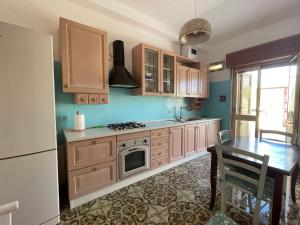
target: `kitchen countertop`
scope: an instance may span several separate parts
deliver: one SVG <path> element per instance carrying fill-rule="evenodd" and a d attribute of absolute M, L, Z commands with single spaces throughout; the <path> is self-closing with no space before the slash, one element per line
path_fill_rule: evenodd
<path fill-rule="evenodd" d="M 146 126 L 147 127 L 131 129 L 123 130 L 114 130 L 110 128 L 105 127 L 101 128 L 89 128 L 83 131 L 75 131 L 71 129 L 65 129 L 64 131 L 64 135 L 67 142 L 72 142 L 85 140 L 104 137 L 119 135 L 144 131 L 149 131 L 155 129 L 171 127 L 202 122 L 206 122 L 214 120 L 220 120 L 220 118 L 199 118 L 199 120 L 195 120 L 191 121 L 181 122 L 169 120 L 154 121 L 144 122 Z"/>

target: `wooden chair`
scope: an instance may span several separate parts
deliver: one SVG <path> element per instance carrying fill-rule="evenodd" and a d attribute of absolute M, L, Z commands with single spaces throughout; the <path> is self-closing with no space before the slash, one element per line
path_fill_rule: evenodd
<path fill-rule="evenodd" d="M 292 145 L 296 145 L 297 138 L 297 134 L 295 133 L 290 133 L 281 131 L 273 130 L 269 130 L 259 129 L 259 137 L 261 141 L 261 139 L 272 140 L 282 142 L 284 142 L 282 140 L 280 140 L 272 138 L 263 138 L 263 134 L 275 134 L 284 136 L 290 138 L 290 140 L 288 140 L 284 141 L 285 142 L 290 144 Z M 284 176 L 283 187 L 283 193 L 286 194 L 287 186 L 287 176 Z"/>
<path fill-rule="evenodd" d="M 214 216 L 210 218 L 210 220 L 205 224 L 208 225 L 238 225 L 237 223 L 230 218 L 223 214 L 224 213 L 218 212 L 214 215 Z"/>
<path fill-rule="evenodd" d="M 233 148 L 223 145 L 215 144 L 219 164 L 221 181 L 221 212 L 226 215 L 228 206 L 230 206 L 247 214 L 253 218 L 253 225 L 258 225 L 260 220 L 259 216 L 262 208 L 262 199 L 266 202 L 271 202 L 273 194 L 273 180 L 267 178 L 266 174 L 269 160 L 269 156 L 265 155 L 264 156 L 258 155 L 254 153 L 245 151 L 239 149 Z M 243 195 L 247 194 L 256 200 L 254 209 L 253 213 L 246 211 L 244 207 L 240 207 L 236 202 L 232 202 L 232 190 L 238 191 Z M 223 153 L 232 154 L 236 155 L 242 158 L 244 157 L 251 158 L 262 163 L 261 168 L 257 168 L 244 163 L 227 158 L 223 157 Z M 238 167 L 238 170 L 232 170 L 231 167 Z M 238 193 L 235 197 L 239 197 Z M 249 206 L 249 208 L 253 206 Z"/>
<path fill-rule="evenodd" d="M 219 144 L 223 144 L 229 141 L 233 140 L 232 130 L 223 130 L 218 133 L 218 142 Z M 251 202 L 251 198 L 249 195 L 248 198 L 248 204 L 252 203 Z M 229 169 L 235 170 L 237 170 L 240 168 L 236 167 L 233 167 Z M 244 198 L 244 196 L 247 196 L 245 193 L 242 193 L 242 198 Z M 250 209 L 252 212 L 252 207 L 250 204 Z"/>
<path fill-rule="evenodd" d="M 297 134 L 295 133 L 290 133 L 281 131 L 271 130 L 266 130 L 260 129 L 259 131 L 259 135 L 260 139 L 263 139 L 263 134 L 274 134 L 281 135 L 287 137 L 291 138 L 290 139 L 290 141 L 283 141 L 291 144 L 294 145 L 295 145 L 297 140 Z M 281 140 L 266 138 L 266 139 L 278 141 L 282 142 Z"/>
<path fill-rule="evenodd" d="M 233 139 L 232 132 L 232 130 L 223 130 L 219 132 L 218 135 L 218 143 L 221 144 L 222 144 Z"/>

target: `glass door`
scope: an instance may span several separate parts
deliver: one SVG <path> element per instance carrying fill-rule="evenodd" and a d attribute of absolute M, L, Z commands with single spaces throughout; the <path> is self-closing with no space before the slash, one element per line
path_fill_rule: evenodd
<path fill-rule="evenodd" d="M 295 100 L 298 94 L 299 88 L 297 90 L 297 57 L 295 57 L 288 63 L 274 65 L 267 67 L 262 67 L 261 72 L 260 107 L 259 129 L 273 130 L 287 132 L 292 133 L 296 132 L 297 126 L 294 126 L 294 124 L 298 124 L 296 116 L 294 115 L 298 115 L 298 105 Z M 266 134 L 265 137 L 278 140 L 287 141 L 285 136 L 273 134 Z"/>
<path fill-rule="evenodd" d="M 175 94 L 175 55 L 172 53 L 164 51 L 161 51 L 162 66 L 162 70 L 161 74 L 162 76 L 161 83 L 162 81 L 161 88 L 162 86 L 161 94 L 165 96 L 174 96 Z"/>
<path fill-rule="evenodd" d="M 256 128 L 257 124 L 258 112 L 257 108 L 258 103 L 257 98 L 258 92 L 259 68 L 250 68 L 246 70 L 239 70 L 235 71 L 233 86 L 233 95 L 234 103 L 233 101 L 232 122 L 232 128 L 235 136 L 240 137 L 252 137 L 257 136 Z"/>
<path fill-rule="evenodd" d="M 160 90 L 159 68 L 160 57 L 159 50 L 154 48 L 146 47 L 148 48 L 144 48 L 144 63 L 145 73 L 144 78 L 145 82 L 145 92 L 151 95 L 152 94 L 159 94 Z"/>
<path fill-rule="evenodd" d="M 299 56 L 295 56 L 290 62 L 285 62 L 261 66 L 254 68 L 239 70 L 235 71 L 233 78 L 233 93 L 232 126 L 235 136 L 240 137 L 246 136 L 249 137 L 258 137 L 259 129 L 272 130 L 294 133 L 298 133 L 299 109 L 299 96 L 300 82 L 298 72 Z M 286 141 L 284 136 L 273 134 L 266 134 L 265 137 L 268 138 Z"/>
<path fill-rule="evenodd" d="M 290 133 L 297 133 L 298 129 L 299 113 L 299 101 L 296 101 L 296 99 L 299 99 L 299 90 L 300 86 L 299 81 L 299 74 L 298 76 L 299 70 L 299 55 L 297 55 L 290 61 L 289 66 L 289 76 L 288 95 L 287 114 L 286 127 L 286 131 Z"/>

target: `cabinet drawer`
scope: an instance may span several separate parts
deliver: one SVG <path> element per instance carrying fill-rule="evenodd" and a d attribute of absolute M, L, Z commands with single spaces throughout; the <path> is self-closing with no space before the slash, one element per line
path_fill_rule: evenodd
<path fill-rule="evenodd" d="M 166 146 L 168 146 L 169 142 L 168 144 L 168 137 L 164 137 L 166 138 L 162 138 L 151 140 L 151 149 L 160 148 Z"/>
<path fill-rule="evenodd" d="M 164 137 L 168 137 L 169 133 L 169 129 L 168 128 L 164 128 L 164 129 L 151 130 L 151 139 L 155 139 Z"/>
<path fill-rule="evenodd" d="M 103 95 L 105 94 L 97 96 L 99 97 L 99 104 L 108 104 L 108 95 Z"/>
<path fill-rule="evenodd" d="M 124 141 L 128 140 L 141 138 L 145 137 L 149 137 L 150 135 L 150 131 L 144 131 L 142 132 L 137 132 L 126 134 L 118 135 L 117 138 L 118 143 L 120 141 Z"/>
<path fill-rule="evenodd" d="M 168 155 L 164 155 L 159 158 L 154 160 L 151 160 L 151 169 L 155 169 L 167 164 L 168 164 L 169 160 L 168 159 Z"/>
<path fill-rule="evenodd" d="M 116 137 L 115 136 L 111 137 L 108 137 L 82 141 L 67 143 L 67 150 L 68 168 L 68 172 L 73 170 L 78 169 L 105 162 L 111 161 L 116 159 Z"/>
<path fill-rule="evenodd" d="M 89 94 L 88 96 L 88 100 L 89 104 L 108 104 L 108 95 L 102 94 L 104 95 L 98 94 Z"/>
<path fill-rule="evenodd" d="M 88 96 L 89 100 L 89 104 L 100 104 L 99 95 L 97 94 L 89 94 Z"/>
<path fill-rule="evenodd" d="M 69 189 L 69 199 L 73 199 L 80 196 L 87 194 L 104 187 L 112 184 L 116 182 L 116 160 L 112 161 L 85 168 L 74 171 L 68 173 Z"/>
<path fill-rule="evenodd" d="M 88 104 L 89 102 L 89 95 L 87 94 L 75 94 L 74 99 L 74 103 L 77 104 Z"/>
<path fill-rule="evenodd" d="M 170 147 L 166 146 L 165 147 L 153 149 L 151 149 L 151 160 L 159 158 L 164 155 L 168 155 L 169 151 L 169 148 Z"/>

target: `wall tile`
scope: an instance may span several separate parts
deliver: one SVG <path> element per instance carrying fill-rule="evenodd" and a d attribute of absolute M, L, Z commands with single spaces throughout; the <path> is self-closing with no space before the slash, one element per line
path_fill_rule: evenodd
<path fill-rule="evenodd" d="M 110 88 L 109 99 L 109 104 L 97 105 L 79 105 L 73 104 L 73 94 L 62 93 L 61 68 L 61 62 L 54 62 L 55 90 L 56 112 L 56 119 L 58 138 L 58 145 L 64 142 L 63 133 L 63 129 L 73 127 L 73 117 L 77 111 L 85 115 L 86 122 L 86 127 L 104 125 L 115 122 L 136 121 L 144 121 L 164 119 L 170 119 L 174 117 L 174 107 L 177 107 L 177 113 L 179 110 L 180 106 L 185 106 L 187 103 L 187 99 L 172 97 L 146 96 L 148 97 L 131 95 L 131 89 Z M 202 111 L 195 111 L 189 112 L 185 111 L 185 116 L 200 116 Z"/>

